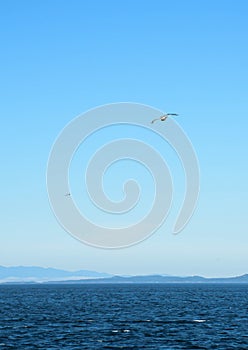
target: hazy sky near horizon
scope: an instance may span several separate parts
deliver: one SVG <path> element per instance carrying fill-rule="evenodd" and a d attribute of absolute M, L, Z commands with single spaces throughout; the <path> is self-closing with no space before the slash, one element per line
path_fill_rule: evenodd
<path fill-rule="evenodd" d="M 245 0 L 230 1 L 226 0 L 150 1 L 57 1 L 13 1 L 2 1 L 0 6 L 1 68 L 1 157 L 2 163 L 1 180 L 2 186 L 0 242 L 0 265 L 36 265 L 70 269 L 85 269 L 116 273 L 136 274 L 163 273 L 181 275 L 199 274 L 207 276 L 224 276 L 248 273 L 247 195 L 248 191 L 247 139 L 248 113 L 247 101 L 248 91 L 248 48 L 247 44 L 248 28 L 247 20 L 248 4 Z M 116 250 L 104 250 L 84 245 L 65 232 L 57 222 L 50 208 L 46 186 L 46 170 L 49 153 L 54 141 L 60 132 L 73 118 L 89 109 L 100 105 L 122 101 L 142 103 L 164 111 L 180 113 L 178 122 L 191 140 L 199 158 L 201 177 L 201 190 L 196 212 L 183 232 L 175 237 L 170 233 L 184 189 L 183 174 L 177 174 L 177 160 L 170 155 L 177 200 L 165 224 L 152 236 L 140 244 L 128 248 Z M 140 175 L 140 170 L 129 166 L 145 184 L 149 180 L 149 174 Z M 113 169 L 114 178 L 123 173 L 126 166 Z M 143 195 L 148 199 L 153 195 L 150 190 Z M 160 147 L 160 141 L 154 139 L 154 147 Z M 96 142 L 105 141 L 104 133 Z M 106 183 L 112 182 L 110 173 Z"/>

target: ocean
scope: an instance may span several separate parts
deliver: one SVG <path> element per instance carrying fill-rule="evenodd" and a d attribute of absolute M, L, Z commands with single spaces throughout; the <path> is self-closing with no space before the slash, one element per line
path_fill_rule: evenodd
<path fill-rule="evenodd" d="M 31 284 L 29 285 L 0 285 L 0 349 L 141 349 L 223 349 L 227 350 L 236 349 L 248 349 L 248 285 L 242 284 L 112 284 L 63 284 L 57 285 Z"/>

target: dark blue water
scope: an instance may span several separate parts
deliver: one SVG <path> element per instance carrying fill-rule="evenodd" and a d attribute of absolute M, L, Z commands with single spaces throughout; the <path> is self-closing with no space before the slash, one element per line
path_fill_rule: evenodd
<path fill-rule="evenodd" d="M 4 285 L 0 286 L 0 349 L 173 349 L 248 349 L 248 285 L 105 285 L 22 285 L 16 286 Z"/>

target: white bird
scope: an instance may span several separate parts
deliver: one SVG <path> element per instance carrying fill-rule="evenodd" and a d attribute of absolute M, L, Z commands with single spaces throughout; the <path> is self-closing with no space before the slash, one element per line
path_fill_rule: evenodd
<path fill-rule="evenodd" d="M 68 193 L 66 194 L 64 195 L 66 196 L 70 196 L 72 194 Z"/>
<path fill-rule="evenodd" d="M 178 116 L 178 114 L 172 113 L 168 113 L 163 115 L 162 116 L 151 121 L 151 123 L 153 123 L 159 120 L 161 121 L 165 121 L 169 116 Z"/>

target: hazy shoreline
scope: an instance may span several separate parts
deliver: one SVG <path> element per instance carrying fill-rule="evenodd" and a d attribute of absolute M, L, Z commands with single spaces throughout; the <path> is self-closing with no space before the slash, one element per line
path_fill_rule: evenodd
<path fill-rule="evenodd" d="M 212 283 L 218 284 L 223 283 L 229 283 L 236 284 L 234 283 L 244 284 L 248 283 L 248 273 L 240 276 L 214 278 L 198 276 L 175 276 L 154 274 L 152 275 L 140 275 L 130 276 L 112 275 L 107 273 L 87 270 L 69 271 L 51 268 L 21 266 L 13 267 L 8 267 L 0 266 L 0 284 L 32 284 L 36 283 L 53 284 L 96 284 L 109 283 L 116 284 L 114 283 L 123 284 L 154 283 L 158 284 L 181 283 L 179 284 L 192 283 L 199 284 L 203 283 L 207 284 Z"/>

